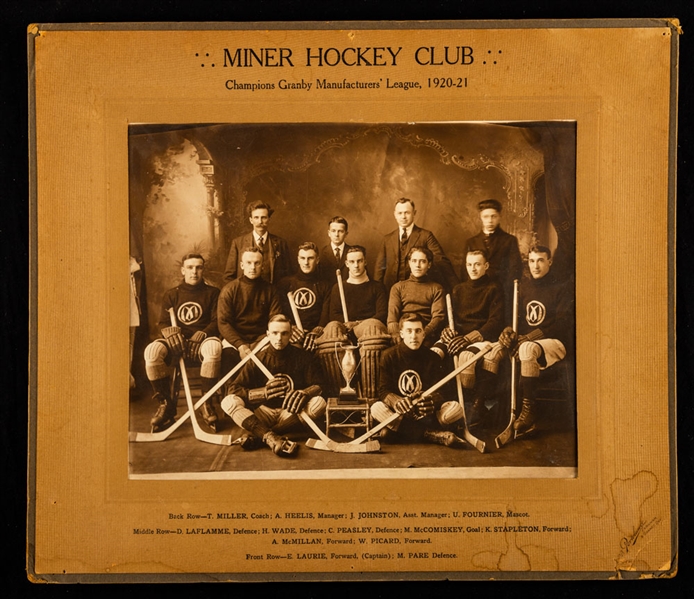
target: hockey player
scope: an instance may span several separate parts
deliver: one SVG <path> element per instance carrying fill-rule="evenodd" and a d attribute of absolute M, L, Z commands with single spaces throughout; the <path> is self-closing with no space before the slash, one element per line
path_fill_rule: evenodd
<path fill-rule="evenodd" d="M 220 293 L 218 305 L 218 326 L 223 339 L 223 348 L 222 365 L 225 372 L 229 370 L 249 353 L 254 346 L 265 336 L 268 322 L 271 316 L 282 313 L 282 308 L 277 292 L 271 284 L 261 277 L 263 259 L 263 255 L 257 247 L 251 246 L 242 250 L 239 266 L 242 275 L 225 286 Z"/>
<path fill-rule="evenodd" d="M 451 446 L 461 441 L 453 431 L 464 416 L 463 409 L 457 401 L 445 401 L 440 390 L 422 399 L 421 393 L 432 386 L 445 376 L 442 360 L 424 346 L 424 324 L 419 316 L 405 313 L 399 322 L 401 342 L 383 352 L 381 359 L 381 372 L 379 384 L 379 400 L 371 406 L 371 414 L 376 421 L 382 422 L 396 414 L 401 415 L 385 428 L 385 438 L 396 438 L 408 441 L 421 441 Z"/>
<path fill-rule="evenodd" d="M 413 201 L 407 198 L 400 198 L 395 204 L 394 215 L 399 227 L 384 237 L 376 262 L 374 279 L 383 282 L 388 290 L 397 282 L 405 280 L 409 277 L 409 264 L 407 258 L 409 250 L 414 247 L 425 247 L 429 249 L 433 256 L 432 270 L 430 274 L 432 279 L 442 285 L 446 292 L 450 291 L 459 281 L 450 262 L 436 238 L 431 231 L 418 227 L 414 222 L 416 214 L 415 205 Z"/>
<path fill-rule="evenodd" d="M 277 283 L 283 277 L 293 273 L 293 268 L 288 243 L 282 238 L 268 232 L 269 222 L 274 211 L 267 203 L 257 201 L 250 203 L 247 207 L 247 213 L 253 229 L 250 233 L 243 235 L 232 240 L 224 275 L 224 281 L 229 282 L 240 276 L 239 267 L 242 251 L 249 247 L 256 247 L 263 253 L 263 267 L 262 278 L 271 283 Z"/>
<path fill-rule="evenodd" d="M 454 288 L 451 297 L 454 324 L 454 328 L 447 327 L 443 330 L 441 339 L 450 355 L 459 356 L 459 360 L 466 361 L 488 346 L 491 340 L 496 340 L 503 329 L 504 321 L 504 295 L 498 282 L 488 276 L 489 264 L 484 250 L 471 250 L 466 254 L 466 268 L 468 279 Z M 474 399 L 467 423 L 472 426 L 479 420 L 485 408 L 484 401 L 491 397 L 499 362 L 497 357 L 502 348 L 498 344 L 481 360 L 462 371 L 460 378 L 464 390 L 469 390 L 470 397 Z"/>
<path fill-rule="evenodd" d="M 531 279 L 521 282 L 519 297 L 519 317 L 518 334 L 510 327 L 505 327 L 499 338 L 499 342 L 511 351 L 517 353 L 521 369 L 520 388 L 523 399 L 521 413 L 514 423 L 514 427 L 517 437 L 535 430 L 537 416 L 536 407 L 536 391 L 540 371 L 547 369 L 565 358 L 568 352 L 573 351 L 574 333 L 574 294 L 568 281 L 557 280 L 551 272 L 552 259 L 550 249 L 544 246 L 534 246 L 529 252 L 528 263 Z"/>
<path fill-rule="evenodd" d="M 222 401 L 222 408 L 236 424 L 248 433 L 239 440 L 243 449 L 254 449 L 264 442 L 276 455 L 285 457 L 293 454 L 298 447 L 296 443 L 280 435 L 299 423 L 298 414 L 305 410 L 305 414 L 312 419 L 320 417 L 325 411 L 326 403 L 322 396 L 322 371 L 316 358 L 310 353 L 289 343 L 292 326 L 287 316 L 280 314 L 270 318 L 267 330 L 270 345 L 258 354 L 259 359 L 274 377 L 270 381 L 253 361 L 245 365 L 229 389 L 229 393 Z"/>
<path fill-rule="evenodd" d="M 176 412 L 176 398 L 171 396 L 170 367 L 178 361 L 182 356 L 192 361 L 201 362 L 200 374 L 203 394 L 212 388 L 219 377 L 222 351 L 222 343 L 218 337 L 217 312 L 219 289 L 206 283 L 203 278 L 205 260 L 200 254 L 190 253 L 183 256 L 181 270 L 183 281 L 176 287 L 167 291 L 163 297 L 159 322 L 162 338 L 155 340 L 147 346 L 144 353 L 146 372 L 154 391 L 153 397 L 159 402 L 159 406 L 151 421 L 153 431 L 163 430 L 173 423 Z M 203 418 L 213 429 L 216 425 L 217 415 L 211 399 L 202 405 Z M 174 309 L 177 325 L 173 327 L 169 309 Z"/>
<path fill-rule="evenodd" d="M 387 294 L 383 284 L 370 279 L 366 271 L 367 264 L 365 247 L 355 245 L 348 248 L 346 255 L 346 265 L 349 271 L 349 276 L 343 284 L 345 304 L 343 307 L 339 284 L 333 286 L 324 320 L 328 321 L 322 336 L 317 341 L 317 351 L 326 373 L 329 393 L 334 394 L 341 385 L 341 376 L 336 357 L 336 345 L 349 344 L 357 341 L 360 348 L 362 393 L 365 398 L 375 398 L 377 393 L 378 370 L 381 351 L 390 345 L 390 338 L 385 325 L 387 314 Z M 345 310 L 348 316 L 345 322 Z"/>
<path fill-rule="evenodd" d="M 315 341 L 323 332 L 323 327 L 325 323 L 321 321 L 324 306 L 329 300 L 332 284 L 321 278 L 318 271 L 320 264 L 317 246 L 311 242 L 304 242 L 299 246 L 298 255 L 299 273 L 283 278 L 278 285 L 279 298 L 283 306 L 283 313 L 287 315 L 292 314 L 288 293 L 292 292 L 294 296 L 294 301 L 302 326 L 303 334 L 298 327 L 293 329 L 292 343 L 302 342 L 304 348 L 312 352 L 315 348 Z M 333 270 L 333 280 L 335 277 L 335 270 Z"/>
<path fill-rule="evenodd" d="M 348 278 L 348 270 L 345 264 L 346 251 L 350 248 L 345 242 L 348 232 L 348 223 L 346 219 L 340 216 L 334 216 L 329 223 L 328 236 L 331 242 L 321 249 L 319 257 L 319 270 L 320 276 L 332 286 L 335 282 L 335 275 L 337 269 L 341 270 L 343 279 Z"/>
<path fill-rule="evenodd" d="M 406 313 L 416 314 L 423 321 L 425 337 L 424 342 L 425 347 L 431 347 L 438 339 L 445 322 L 445 297 L 443 287 L 431 279 L 428 274 L 433 263 L 433 254 L 427 247 L 412 247 L 407 254 L 410 275 L 407 280 L 398 282 L 391 287 L 388 308 L 388 330 L 397 344 L 400 337 L 400 330 L 399 321 L 402 315 Z"/>
<path fill-rule="evenodd" d="M 504 293 L 506 323 L 511 320 L 512 312 L 513 280 L 522 278 L 523 264 L 517 238 L 503 230 L 500 225 L 502 212 L 502 205 L 497 199 L 486 199 L 478 203 L 479 216 L 482 226 L 481 232 L 466 241 L 466 251 L 475 250 L 482 250 L 486 252 L 489 263 L 488 276 L 498 281 Z"/>

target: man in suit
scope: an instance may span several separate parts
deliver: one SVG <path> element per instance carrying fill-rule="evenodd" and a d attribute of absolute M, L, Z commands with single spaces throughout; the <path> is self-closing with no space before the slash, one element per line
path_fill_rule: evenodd
<path fill-rule="evenodd" d="M 225 269 L 224 280 L 227 283 L 239 277 L 239 264 L 243 250 L 252 247 L 258 247 L 263 255 L 263 265 L 262 278 L 271 283 L 276 283 L 283 277 L 293 273 L 293 263 L 290 255 L 288 243 L 282 238 L 268 232 L 269 221 L 274 211 L 269 204 L 259 201 L 254 201 L 247 206 L 247 212 L 254 231 L 236 238 L 232 241 Z"/>
<path fill-rule="evenodd" d="M 329 223 L 328 236 L 331 242 L 322 248 L 319 255 L 319 260 L 318 267 L 321 278 L 331 284 L 336 284 L 336 270 L 341 269 L 343 281 L 348 278 L 348 270 L 345 264 L 345 256 L 350 246 L 345 243 L 345 239 L 348 234 L 348 222 L 344 217 L 338 216 L 334 216 Z"/>
<path fill-rule="evenodd" d="M 421 228 L 414 224 L 416 212 L 414 202 L 407 198 L 400 198 L 395 205 L 394 215 L 399 227 L 385 236 L 378 255 L 373 279 L 383 282 L 388 290 L 397 282 L 408 279 L 410 274 L 407 256 L 412 247 L 426 247 L 432 252 L 434 259 L 430 275 L 433 280 L 441 284 L 447 293 L 459 282 L 450 261 L 432 232 Z"/>

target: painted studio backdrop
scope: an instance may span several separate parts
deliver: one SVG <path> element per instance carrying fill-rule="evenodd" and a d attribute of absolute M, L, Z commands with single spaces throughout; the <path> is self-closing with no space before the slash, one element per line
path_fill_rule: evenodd
<path fill-rule="evenodd" d="M 194 250 L 206 256 L 206 280 L 221 288 L 223 271 L 231 240 L 251 230 L 245 210 L 246 203 L 260 199 L 275 208 L 269 230 L 287 239 L 293 252 L 302 241 L 313 241 L 320 247 L 328 243 L 328 222 L 335 215 L 345 216 L 349 223 L 348 243 L 366 246 L 368 263 L 374 264 L 382 237 L 397 227 L 392 213 L 396 199 L 406 196 L 416 202 L 416 224 L 434 232 L 459 275 L 464 268 L 463 241 L 480 230 L 477 202 L 494 197 L 503 204 L 502 228 L 518 237 L 523 256 L 534 242 L 549 246 L 555 252 L 553 269 L 571 277 L 574 271 L 575 223 L 575 165 L 576 127 L 573 121 L 507 123 L 338 124 L 131 125 L 129 139 L 131 255 L 141 266 L 138 277 L 141 312 L 138 334 L 140 344 L 159 335 L 156 325 L 162 293 L 180 281 L 180 257 Z"/>

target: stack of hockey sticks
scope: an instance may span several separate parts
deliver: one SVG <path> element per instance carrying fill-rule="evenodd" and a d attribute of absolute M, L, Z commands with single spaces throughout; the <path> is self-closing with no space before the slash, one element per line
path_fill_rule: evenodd
<path fill-rule="evenodd" d="M 232 376 L 247 362 L 269 343 L 269 339 L 265 337 L 256 346 L 251 353 L 244 358 L 222 378 L 193 405 L 193 401 L 183 355 L 179 361 L 179 367 L 185 391 L 188 411 L 172 425 L 166 429 L 157 433 L 130 432 L 128 440 L 136 442 L 149 442 L 164 441 L 192 415 Z M 227 446 L 232 444 L 231 435 L 212 434 L 204 431 L 198 423 L 197 418 L 193 415 L 192 422 L 195 439 L 209 443 Z M 176 326 L 176 320 L 174 312 L 170 308 L 172 326 Z"/>

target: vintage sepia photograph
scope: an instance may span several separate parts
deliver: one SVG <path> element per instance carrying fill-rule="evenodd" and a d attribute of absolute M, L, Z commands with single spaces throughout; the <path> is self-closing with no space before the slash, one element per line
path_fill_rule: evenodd
<path fill-rule="evenodd" d="M 679 24 L 674 18 L 600 21 L 151 23 L 37 24 L 29 28 L 32 224 L 32 351 L 30 364 L 27 571 L 35 582 L 127 582 L 668 578 L 678 569 L 674 304 L 677 81 Z"/>
<path fill-rule="evenodd" d="M 515 122 L 130 124 L 129 128 L 130 337 L 129 475 L 131 479 L 194 478 L 570 478 L 578 476 L 576 411 L 575 302 L 576 121 L 552 120 Z"/>

